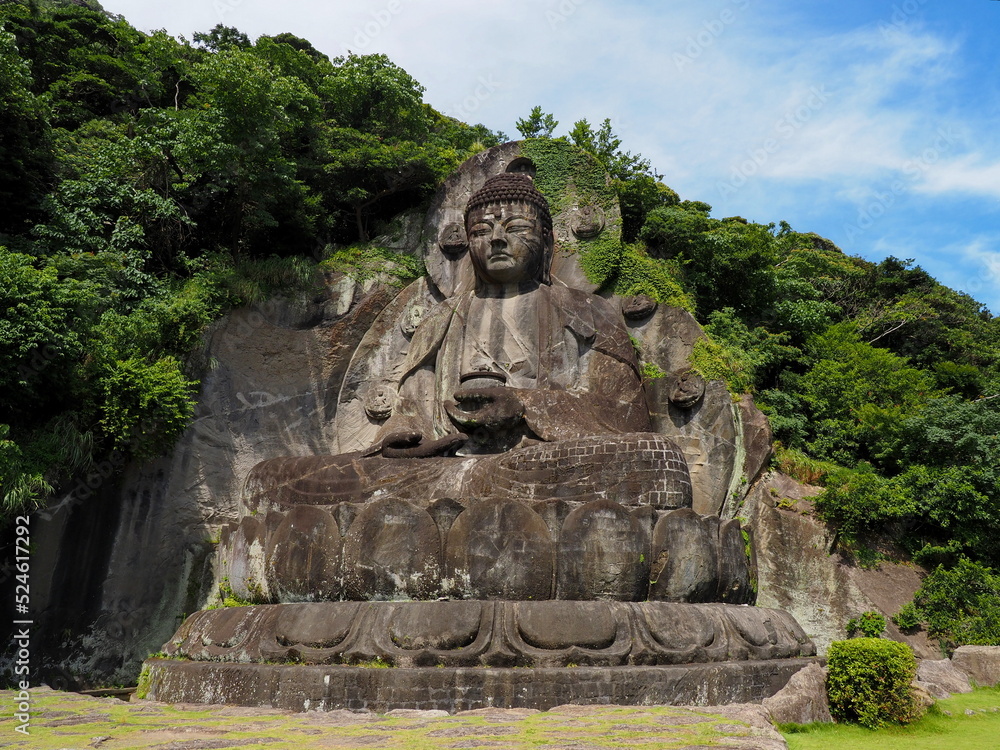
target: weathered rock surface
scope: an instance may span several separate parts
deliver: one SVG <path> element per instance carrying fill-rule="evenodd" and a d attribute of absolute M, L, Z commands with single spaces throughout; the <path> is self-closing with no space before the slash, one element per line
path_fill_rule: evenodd
<path fill-rule="evenodd" d="M 956 668 L 968 675 L 970 681 L 979 686 L 995 686 L 1000 684 L 1000 647 L 992 646 L 961 646 L 953 653 L 951 661 Z"/>
<path fill-rule="evenodd" d="M 933 660 L 925 659 L 919 661 L 916 678 L 918 683 L 932 695 L 939 698 L 944 698 L 954 693 L 966 693 L 972 691 L 968 674 L 957 668 L 951 660 L 947 659 Z"/>
<path fill-rule="evenodd" d="M 685 398 L 682 407 L 670 399 L 675 393 L 677 376 L 690 371 L 690 357 L 696 342 L 705 335 L 691 314 L 680 308 L 660 305 L 647 320 L 628 321 L 630 335 L 639 341 L 643 360 L 655 364 L 668 376 L 645 381 L 647 401 L 654 429 L 671 437 L 680 447 L 686 458 L 692 481 L 695 511 L 704 514 L 717 514 L 721 511 L 738 468 L 736 464 L 739 451 L 737 443 L 738 429 L 732 399 L 724 383 L 717 381 L 705 383 L 704 395 L 693 403 Z"/>
<path fill-rule="evenodd" d="M 298 505 L 267 512 L 264 521 L 253 515 L 223 527 L 219 544 L 219 578 L 244 600 L 263 603 L 352 599 L 424 599 L 448 596 L 470 599 L 542 600 L 551 598 L 746 603 L 754 602 L 751 562 L 739 522 L 699 515 L 689 508 L 658 510 L 648 504 L 630 508 L 606 498 L 530 502 L 499 498 L 460 502 L 446 497 L 426 507 L 391 497 L 363 503 L 341 503 L 333 507 Z"/>
<path fill-rule="evenodd" d="M 705 336 L 700 326 L 691 314 L 681 308 L 660 305 L 644 319 L 627 319 L 630 335 L 639 343 L 642 359 L 659 367 L 667 375 L 646 381 L 647 401 L 655 430 L 671 437 L 681 448 L 689 467 L 693 489 L 693 508 L 700 513 L 733 518 L 752 483 L 764 469 L 772 454 L 772 435 L 767 418 L 754 404 L 751 396 L 745 394 L 735 404 L 723 381 L 705 382 L 692 373 L 690 361 L 695 344 Z"/>
<path fill-rule="evenodd" d="M 768 711 L 773 722 L 777 724 L 788 723 L 805 724 L 815 722 L 833 722 L 829 709 L 826 687 L 826 669 L 818 664 L 811 664 L 795 674 L 784 688 L 773 696 L 764 699 L 763 705 Z"/>
<path fill-rule="evenodd" d="M 485 601 L 454 600 L 415 602 L 337 602 L 266 605 L 205 610 L 190 616 L 163 649 L 168 655 L 199 661 L 352 664 L 377 658 L 399 667 L 435 666 L 460 667 L 563 667 L 576 664 L 613 666 L 775 660 L 813 656 L 815 649 L 793 618 L 778 610 L 718 604 L 684 604 L 660 602 L 570 601 Z"/>
<path fill-rule="evenodd" d="M 926 684 L 914 679 L 911 683 L 911 693 L 916 706 L 918 715 L 921 715 L 935 703 L 935 697 L 927 688 Z"/>
<path fill-rule="evenodd" d="M 755 481 L 767 465 L 773 453 L 772 441 L 773 436 L 768 419 L 756 406 L 751 395 L 745 394 L 740 397 L 738 405 L 743 438 L 744 452 L 743 475 L 749 484 Z"/>
<path fill-rule="evenodd" d="M 198 609 L 212 577 L 213 539 L 222 524 L 238 521 L 237 503 L 245 476 L 253 465 L 270 456 L 327 452 L 333 448 L 332 424 L 340 381 L 361 335 L 397 290 L 379 287 L 364 295 L 354 283 L 337 276 L 317 296 L 271 302 L 257 308 L 234 311 L 213 327 L 206 337 L 203 357 L 213 365 L 204 375 L 194 420 L 169 455 L 127 468 L 119 486 L 102 484 L 103 504 L 69 498 L 51 514 L 59 523 L 38 524 L 39 560 L 50 560 L 48 572 L 39 565 L 34 580 L 54 582 L 52 590 L 38 593 L 40 626 L 59 644 L 65 628 L 84 635 L 73 646 L 73 656 L 43 669 L 45 677 L 60 685 L 72 685 L 77 675 L 101 684 L 134 682 L 141 661 L 170 637 L 184 614 Z M 66 542 L 66 535 L 89 525 L 94 513 L 101 520 L 90 536 L 86 553 Z M 252 548 L 260 530 L 245 529 L 244 543 Z M 263 566 L 264 550 L 246 557 Z"/>
<path fill-rule="evenodd" d="M 150 659 L 150 698 L 157 701 L 213 703 L 241 706 L 264 706 L 295 711 L 324 711 L 341 708 L 382 712 L 396 708 L 455 711 L 485 708 L 549 708 L 571 702 L 575 704 L 670 705 L 716 705 L 757 702 L 781 689 L 793 675 L 811 661 L 804 659 L 651 666 L 498 669 L 494 668 L 457 669 L 428 667 L 397 670 L 315 665 L 229 664 Z"/>
<path fill-rule="evenodd" d="M 748 521 L 755 543 L 758 577 L 758 605 L 783 609 L 792 614 L 815 642 L 820 654 L 824 654 L 832 641 L 846 638 L 845 623 L 865 611 L 880 611 L 888 618 L 896 613 L 901 605 L 910 600 L 920 584 L 919 569 L 914 566 L 882 563 L 877 570 L 861 570 L 846 563 L 839 554 L 830 552 L 832 537 L 827 527 L 810 515 L 808 497 L 819 492 L 820 488 L 806 486 L 778 473 L 770 473 L 758 482 L 748 496 L 741 513 Z M 888 637 L 909 643 L 920 658 L 934 657 L 937 653 L 924 636 L 907 637 L 890 622 L 886 625 Z"/>

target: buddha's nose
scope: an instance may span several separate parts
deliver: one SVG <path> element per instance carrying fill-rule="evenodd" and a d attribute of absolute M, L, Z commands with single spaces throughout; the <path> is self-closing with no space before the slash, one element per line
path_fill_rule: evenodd
<path fill-rule="evenodd" d="M 507 234 L 504 228 L 498 225 L 493 228 L 493 232 L 491 238 L 491 247 L 495 247 L 502 248 L 506 247 L 508 243 L 507 238 Z"/>

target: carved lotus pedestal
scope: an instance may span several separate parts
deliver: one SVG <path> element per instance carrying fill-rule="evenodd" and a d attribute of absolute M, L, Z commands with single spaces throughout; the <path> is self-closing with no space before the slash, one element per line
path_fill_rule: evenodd
<path fill-rule="evenodd" d="M 735 605 L 592 601 L 437 601 L 433 602 L 338 602 L 265 605 L 202 611 L 187 620 L 164 650 L 173 658 L 149 660 L 150 698 L 165 701 L 263 705 L 294 710 L 345 708 L 382 711 L 398 708 L 464 710 L 489 706 L 546 708 L 565 703 L 659 704 L 713 704 L 758 701 L 775 693 L 815 655 L 815 648 L 792 617 L 781 611 Z"/>

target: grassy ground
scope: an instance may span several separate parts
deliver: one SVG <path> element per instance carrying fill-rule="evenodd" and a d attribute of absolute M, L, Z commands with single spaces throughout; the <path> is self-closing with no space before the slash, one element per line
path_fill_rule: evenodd
<path fill-rule="evenodd" d="M 831 724 L 815 724 L 800 728 L 796 731 L 782 731 L 790 750 L 995 750 L 1000 747 L 1000 688 L 980 688 L 971 693 L 957 695 L 941 701 L 921 720 L 905 727 L 892 727 L 874 731 L 851 725 Z"/>
<path fill-rule="evenodd" d="M 334 711 L 326 713 L 297 713 L 219 706 L 177 706 L 148 702 L 127 703 L 111 698 L 100 699 L 36 688 L 32 690 L 33 706 L 30 737 L 14 732 L 14 692 L 0 690 L 0 747 L 46 750 L 97 748 L 104 750 L 216 750 L 222 748 L 251 748 L 273 750 L 379 748 L 415 750 L 447 748 L 478 750 L 537 748 L 623 749 L 740 748 L 763 750 L 782 748 L 781 739 L 768 728 L 752 727 L 737 714 L 727 716 L 678 707 L 563 706 L 549 711 L 483 709 L 451 716 L 438 712 L 395 712 L 388 716 Z"/>

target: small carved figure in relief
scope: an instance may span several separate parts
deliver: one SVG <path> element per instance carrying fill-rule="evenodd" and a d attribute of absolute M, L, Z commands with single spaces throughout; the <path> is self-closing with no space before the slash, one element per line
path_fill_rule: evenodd
<path fill-rule="evenodd" d="M 602 209 L 598 206 L 591 206 L 587 205 L 579 208 L 573 220 L 571 228 L 575 236 L 582 239 L 586 239 L 595 237 L 601 233 L 605 226 L 605 217 Z"/>

